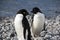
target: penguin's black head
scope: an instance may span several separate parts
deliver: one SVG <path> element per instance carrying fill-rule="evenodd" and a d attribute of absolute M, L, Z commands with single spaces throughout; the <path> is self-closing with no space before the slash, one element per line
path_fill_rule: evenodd
<path fill-rule="evenodd" d="M 29 15 L 29 14 L 26 9 L 22 9 L 18 11 L 17 14 L 23 14 L 23 16 Z"/>
<path fill-rule="evenodd" d="M 34 7 L 31 12 L 35 14 L 38 12 L 42 13 L 40 9 L 38 7 Z"/>

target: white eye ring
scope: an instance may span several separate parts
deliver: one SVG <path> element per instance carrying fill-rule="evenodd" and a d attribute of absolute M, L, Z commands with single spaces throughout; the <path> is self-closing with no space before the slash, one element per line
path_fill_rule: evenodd
<path fill-rule="evenodd" d="M 24 11 L 23 13 L 25 13 Z"/>

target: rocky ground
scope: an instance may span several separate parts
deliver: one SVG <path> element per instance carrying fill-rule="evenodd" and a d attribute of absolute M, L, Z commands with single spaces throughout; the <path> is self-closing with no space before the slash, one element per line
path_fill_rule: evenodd
<path fill-rule="evenodd" d="M 60 15 L 58 16 L 57 17 L 53 19 L 54 18 L 50 19 L 47 19 L 47 17 L 45 23 L 46 25 L 46 29 L 45 27 L 46 30 L 41 32 L 41 34 L 40 32 L 41 36 L 36 38 L 38 40 L 60 40 Z M 14 18 L 6 17 L 7 18 L 2 18 L 4 19 L 0 20 L 0 40 L 18 40 L 17 37 L 14 26 L 13 27 L 14 23 L 13 25 Z"/>

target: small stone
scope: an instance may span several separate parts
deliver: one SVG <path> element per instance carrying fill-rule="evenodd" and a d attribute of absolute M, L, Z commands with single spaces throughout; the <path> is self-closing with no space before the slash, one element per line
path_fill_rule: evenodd
<path fill-rule="evenodd" d="M 49 39 L 53 36 L 50 35 L 45 35 L 44 39 Z"/>
<path fill-rule="evenodd" d="M 42 31 L 40 34 L 42 38 L 43 37 L 46 35 L 46 31 Z"/>

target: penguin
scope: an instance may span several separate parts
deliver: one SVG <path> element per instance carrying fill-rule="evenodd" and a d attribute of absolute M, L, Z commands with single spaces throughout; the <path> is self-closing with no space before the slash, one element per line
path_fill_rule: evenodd
<path fill-rule="evenodd" d="M 26 17 L 28 14 L 29 16 L 29 14 L 26 9 L 22 9 L 18 11 L 15 18 L 14 23 L 15 28 L 17 35 L 18 40 L 26 40 L 26 29 L 28 33 L 27 40 L 31 40 L 31 35 L 30 26 L 28 21 Z"/>
<path fill-rule="evenodd" d="M 32 20 L 33 18 L 32 25 L 32 32 L 34 37 L 39 37 L 41 32 L 43 31 L 41 30 L 45 30 L 45 16 L 38 7 L 34 7 L 31 12 L 33 13 L 33 15 Z"/>

